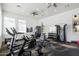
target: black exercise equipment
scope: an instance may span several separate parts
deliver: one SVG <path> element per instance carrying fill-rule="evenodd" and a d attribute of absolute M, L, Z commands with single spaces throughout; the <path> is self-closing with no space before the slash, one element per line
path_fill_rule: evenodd
<path fill-rule="evenodd" d="M 64 24 L 62 28 L 60 25 L 55 25 L 56 27 L 56 33 L 48 33 L 48 38 L 54 39 L 55 40 L 59 42 L 66 42 L 66 30 L 67 24 Z"/>
<path fill-rule="evenodd" d="M 41 36 L 41 26 L 36 26 L 36 28 L 35 37 L 38 38 Z"/>
<path fill-rule="evenodd" d="M 6 28 L 6 32 L 13 37 L 12 33 L 13 35 L 14 33 L 14 37 L 16 41 L 24 40 L 22 39 L 18 39 L 16 40 L 17 35 L 19 34 L 23 34 L 25 33 L 17 32 L 14 27 L 13 28 L 9 28 L 13 31 L 9 31 L 8 28 Z M 11 39 L 13 38 L 5 38 L 5 44 L 8 42 L 13 41 Z"/>
<path fill-rule="evenodd" d="M 25 46 L 28 41 L 28 40 L 26 40 L 28 39 L 29 39 L 27 36 L 25 37 L 26 36 L 23 36 L 24 42 L 21 49 L 20 50 L 18 54 L 18 56 L 20 56 L 24 55 L 25 50 L 24 49 Z M 26 39 L 26 37 L 28 38 Z"/>
<path fill-rule="evenodd" d="M 34 39 L 31 39 L 30 43 L 29 41 L 28 49 L 35 47 L 36 43 L 36 39 L 32 38 Z"/>
<path fill-rule="evenodd" d="M 63 33 L 64 38 L 64 42 L 66 42 L 67 41 L 66 36 L 66 30 L 67 24 L 65 24 L 63 28 L 63 31 L 64 35 Z"/>
<path fill-rule="evenodd" d="M 59 41 L 60 41 L 60 32 L 61 28 L 60 25 L 55 25 L 56 27 L 56 40 Z"/>
<path fill-rule="evenodd" d="M 67 25 L 68 24 L 64 24 L 62 28 L 60 25 L 61 30 L 60 28 L 60 41 L 65 43 L 67 41 L 66 37 Z"/>
<path fill-rule="evenodd" d="M 11 39 L 12 41 L 11 43 L 13 42 L 13 44 L 11 45 L 12 47 L 11 47 L 11 50 L 10 53 L 8 54 L 8 56 L 14 55 L 13 56 L 31 56 L 32 55 L 32 50 L 38 47 L 38 49 L 36 50 L 38 53 L 39 56 L 41 56 L 45 54 L 41 50 L 42 50 L 42 48 L 47 46 L 50 45 L 49 41 L 47 40 L 45 33 L 41 33 L 41 31 L 38 31 L 38 33 L 40 33 L 40 35 L 37 35 L 39 38 L 40 40 L 39 42 L 36 41 L 37 38 L 36 37 L 35 35 L 31 35 L 32 37 L 31 38 L 28 38 L 27 36 L 23 36 L 23 38 L 17 40 L 15 37 L 16 34 L 18 34 L 14 27 L 14 29 L 12 27 L 11 30 L 12 30 L 12 33 L 8 30 L 10 33 L 11 36 L 14 37 L 14 39 L 13 38 Z M 16 42 L 23 41 L 23 43 L 20 43 L 20 44 L 15 44 Z M 11 34 L 14 34 L 13 36 Z M 43 39 L 42 41 L 41 39 Z M 38 43 L 40 43 L 39 45 Z M 7 29 L 6 30 L 7 30 Z M 13 41 L 14 40 L 14 41 Z M 37 45 L 38 44 L 38 45 Z"/>
<path fill-rule="evenodd" d="M 62 39 L 64 43 L 65 41 L 66 43 L 66 30 L 67 24 L 64 24 L 62 28 L 60 25 L 56 25 L 57 29 L 57 40 L 61 42 L 63 42 L 61 41 Z M 61 33 L 61 31 L 62 31 L 62 32 Z M 61 36 L 61 34 L 62 34 L 62 35 Z"/>
<path fill-rule="evenodd" d="M 11 44 L 10 53 L 7 56 L 10 56 L 13 55 L 14 56 L 15 55 L 21 56 L 24 55 L 25 57 L 26 55 L 31 55 L 31 50 L 32 50 L 32 48 L 34 48 L 36 44 L 36 41 L 33 35 L 31 35 L 32 36 L 31 41 L 30 38 L 27 37 L 27 36 L 23 36 L 23 38 L 21 40 L 24 40 L 24 42 L 18 45 L 14 45 L 15 42 L 18 42 L 19 40 L 17 40 L 15 39 L 15 36 L 17 33 L 16 32 L 13 32 L 13 34 L 6 28 L 7 33 L 8 32 L 9 35 L 11 35 L 13 38 L 11 40 L 13 41 L 11 42 L 12 44 Z M 13 31 L 13 29 L 11 29 Z M 16 50 L 17 52 L 15 52 Z M 15 34 L 13 35 L 13 34 Z M 27 54 L 27 53 L 29 53 Z M 18 51 L 17 50 L 18 50 Z M 16 54 L 17 53 L 17 54 Z"/>
<path fill-rule="evenodd" d="M 31 50 L 35 48 L 36 44 L 36 39 L 34 37 L 29 41 L 26 40 L 25 35 L 23 39 L 25 40 L 19 53 L 18 56 L 22 56 L 22 55 L 26 56 L 26 53 L 29 52 L 28 56 L 31 56 Z M 28 46 L 27 49 L 24 50 L 24 48 L 27 42 L 28 42 Z M 30 39 L 26 36 L 28 40 Z"/>
<path fill-rule="evenodd" d="M 10 56 L 8 55 L 14 55 L 14 54 L 13 50 L 12 50 L 15 37 L 15 34 L 10 32 L 6 27 L 6 32 L 13 37 L 12 38 L 11 40 L 13 41 L 11 41 L 10 52 L 10 53 L 6 55 Z"/>
<path fill-rule="evenodd" d="M 24 36 L 22 39 L 16 39 L 15 35 L 16 36 L 16 34 L 23 34 L 23 33 L 17 33 L 16 30 L 11 28 L 12 32 L 8 30 L 8 28 L 6 28 L 6 31 L 9 35 L 13 37 L 8 39 L 7 38 L 5 39 L 6 41 L 5 43 L 7 43 L 8 41 L 10 41 L 10 46 L 9 46 L 10 47 L 9 49 L 10 49 L 10 52 L 7 54 L 7 56 L 11 56 L 11 55 L 13 56 L 16 55 L 17 52 L 19 53 L 17 55 L 23 55 L 22 53 L 24 53 L 23 51 L 25 50 L 22 50 L 25 49 L 26 47 L 25 47 L 25 43 L 28 42 L 29 39 L 28 39 L 28 37 L 25 38 Z M 23 41 L 24 40 L 24 42 L 20 44 L 15 44 L 15 42 L 18 43 L 19 41 Z M 27 38 L 27 39 L 26 38 Z"/>
<path fill-rule="evenodd" d="M 9 47 L 10 51 L 7 55 L 8 56 L 15 55 L 15 54 L 14 50 L 18 50 L 16 48 L 20 49 L 18 48 L 23 45 L 21 44 L 17 45 L 13 44 L 15 43 L 15 38 L 16 40 L 15 35 L 16 37 L 16 32 L 12 31 L 11 33 L 6 27 L 6 32 L 13 37 L 11 39 L 7 39 L 9 40 L 11 44 L 10 45 L 10 49 Z M 12 30 L 12 29 L 11 28 L 11 30 Z M 23 39 L 22 38 L 22 40 L 23 40 Z M 7 41 L 7 40 L 6 39 L 6 41 Z M 18 40 L 17 39 L 17 41 L 18 41 Z"/>

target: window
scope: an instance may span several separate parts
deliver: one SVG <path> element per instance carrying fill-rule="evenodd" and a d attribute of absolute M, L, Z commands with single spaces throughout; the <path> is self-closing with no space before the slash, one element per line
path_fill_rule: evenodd
<path fill-rule="evenodd" d="M 9 29 L 13 27 L 15 28 L 15 19 L 14 18 L 4 17 L 4 33 L 7 34 L 5 28 L 8 28 Z"/>
<path fill-rule="evenodd" d="M 18 28 L 19 32 L 26 32 L 26 21 L 24 20 L 18 20 Z"/>
<path fill-rule="evenodd" d="M 56 33 L 56 27 L 54 26 L 49 28 L 51 29 L 48 31 L 55 33 Z"/>

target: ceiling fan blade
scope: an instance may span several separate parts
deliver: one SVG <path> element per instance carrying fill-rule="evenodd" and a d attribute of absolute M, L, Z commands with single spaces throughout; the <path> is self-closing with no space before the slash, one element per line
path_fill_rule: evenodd
<path fill-rule="evenodd" d="M 54 5 L 52 6 L 57 7 L 57 4 L 55 3 L 52 4 Z"/>
<path fill-rule="evenodd" d="M 50 8 L 52 6 L 51 3 L 47 3 L 49 4 L 47 8 Z"/>

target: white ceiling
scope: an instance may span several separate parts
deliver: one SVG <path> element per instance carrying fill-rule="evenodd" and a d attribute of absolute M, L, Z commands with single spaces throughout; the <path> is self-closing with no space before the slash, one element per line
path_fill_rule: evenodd
<path fill-rule="evenodd" d="M 50 16 L 60 13 L 71 10 L 77 8 L 79 8 L 79 4 L 78 3 L 58 3 L 57 4 L 58 7 L 55 7 L 53 6 L 49 8 L 47 8 L 48 4 L 46 3 L 4 3 L 3 6 L 3 10 L 7 12 L 13 13 L 21 15 L 24 15 L 31 18 L 38 19 L 39 19 Z M 31 13 L 34 11 L 39 11 L 40 14 L 36 16 L 33 16 Z M 17 7 L 17 5 L 20 5 L 22 7 Z M 69 4 L 69 8 L 68 5 L 68 4 Z"/>

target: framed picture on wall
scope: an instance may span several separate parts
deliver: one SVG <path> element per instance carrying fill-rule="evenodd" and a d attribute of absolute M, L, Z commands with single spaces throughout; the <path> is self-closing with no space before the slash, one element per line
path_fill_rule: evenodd
<path fill-rule="evenodd" d="M 33 30 L 32 26 L 31 28 L 30 26 L 30 32 L 34 31 Z"/>
<path fill-rule="evenodd" d="M 33 32 L 33 28 L 32 27 L 28 28 L 27 26 L 26 31 L 27 32 Z"/>
<path fill-rule="evenodd" d="M 29 32 L 29 28 L 26 28 L 26 32 Z"/>

